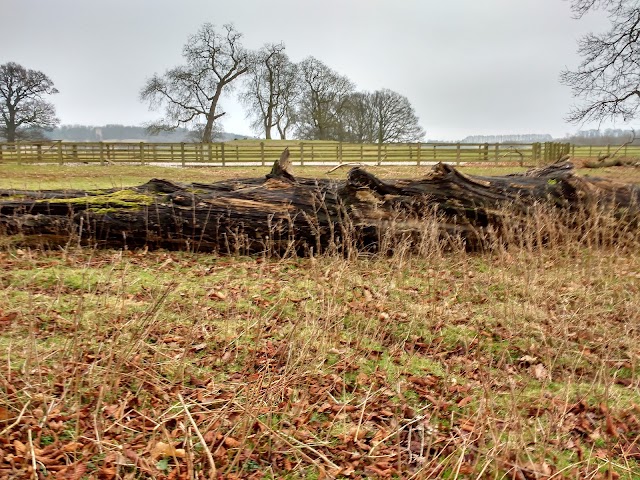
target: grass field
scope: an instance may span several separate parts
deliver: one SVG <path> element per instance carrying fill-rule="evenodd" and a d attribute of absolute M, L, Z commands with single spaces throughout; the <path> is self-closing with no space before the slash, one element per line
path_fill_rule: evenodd
<path fill-rule="evenodd" d="M 0 479 L 27 478 L 126 479 L 272 478 L 299 479 L 357 478 L 474 479 L 640 479 L 640 239 L 634 236 L 612 245 L 610 228 L 595 219 L 591 231 L 580 237 L 567 230 L 542 248 L 531 242 L 483 253 L 435 248 L 419 257 L 399 248 L 394 256 L 291 258 L 236 257 L 180 252 L 119 251 L 67 248 L 46 252 L 12 246 L 0 248 Z M 264 175 L 268 169 L 172 169 L 141 167 L 0 167 L 0 188 L 98 188 L 139 184 L 155 176 L 184 182 Z M 639 169 L 610 169 L 596 174 L 640 183 Z M 406 168 L 394 170 L 373 169 L 381 177 L 419 176 L 429 169 Z M 327 169 L 297 170 L 303 176 L 322 176 Z M 540 224 L 521 234 L 535 236 Z M 496 170 L 474 170 L 469 173 L 496 174 Z"/>
<path fill-rule="evenodd" d="M 173 168 L 169 167 L 113 165 L 109 166 L 90 165 L 74 166 L 42 165 L 0 165 L 0 189 L 83 189 L 121 187 L 143 184 L 152 178 L 165 178 L 183 182 L 213 182 L 217 180 L 264 176 L 270 171 L 270 167 Z M 429 166 L 372 166 L 367 169 L 381 178 L 421 178 L 433 168 Z M 604 169 L 595 169 L 579 168 L 578 173 L 583 175 L 600 176 L 619 181 L 640 183 L 640 169 L 632 167 L 615 167 Z M 293 167 L 297 175 L 307 177 L 343 179 L 348 171 L 349 167 L 341 168 L 331 173 L 327 173 L 332 167 Z M 502 175 L 527 170 L 516 166 L 468 166 L 459 168 L 464 173 L 479 175 Z"/>

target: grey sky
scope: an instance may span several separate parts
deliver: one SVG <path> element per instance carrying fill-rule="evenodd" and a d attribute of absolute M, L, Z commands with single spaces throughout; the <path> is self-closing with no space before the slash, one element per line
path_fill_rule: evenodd
<path fill-rule="evenodd" d="M 138 93 L 146 78 L 181 63 L 182 45 L 206 21 L 219 26 L 232 22 L 244 34 L 243 45 L 254 50 L 268 42 L 284 42 L 290 57 L 297 62 L 311 54 L 354 81 L 360 90 L 390 88 L 410 98 L 429 139 L 456 139 L 473 134 L 548 133 L 559 137 L 580 127 L 566 124 L 563 119 L 573 102 L 569 89 L 559 84 L 558 75 L 563 68 L 578 65 L 577 39 L 587 32 L 607 29 L 606 17 L 594 13 L 579 21 L 572 19 L 567 0 L 226 0 L 0 0 L 0 64 L 13 61 L 48 74 L 61 93 L 52 98 L 62 123 L 100 125 L 111 123 L 137 125 L 159 116 L 138 100 Z M 222 106 L 228 113 L 222 120 L 226 131 L 251 135 L 243 110 L 232 95 L 224 99 Z"/>

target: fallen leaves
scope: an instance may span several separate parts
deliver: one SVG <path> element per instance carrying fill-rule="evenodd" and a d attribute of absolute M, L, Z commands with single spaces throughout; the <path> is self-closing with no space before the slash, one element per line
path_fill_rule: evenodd
<path fill-rule="evenodd" d="M 33 453 L 45 478 L 81 478 L 107 480 L 134 478 L 180 479 L 207 478 L 215 470 L 220 478 L 261 478 L 267 470 L 275 477 L 362 478 L 442 478 L 446 475 L 477 479 L 486 465 L 486 476 L 543 480 L 547 478 L 617 478 L 612 466 L 640 461 L 640 408 L 629 406 L 637 385 L 637 342 L 607 337 L 601 327 L 570 308 L 580 280 L 562 292 L 563 298 L 527 298 L 517 279 L 504 275 L 499 282 L 512 282 L 525 315 L 513 315 L 512 304 L 490 305 L 497 298 L 509 299 L 475 263 L 481 259 L 465 258 L 465 263 L 399 271 L 388 268 L 381 274 L 375 261 L 363 265 L 338 261 L 322 269 L 304 261 L 280 261 L 190 256 L 122 252 L 116 261 L 97 252 L 82 265 L 123 268 L 121 282 L 74 289 L 82 305 L 61 289 L 53 296 L 41 285 L 29 292 L 36 309 L 26 312 L 12 305 L 0 313 L 0 330 L 4 346 L 0 394 L 0 478 L 30 478 Z M 194 272 L 195 281 L 184 275 L 185 286 L 160 304 L 158 288 L 139 279 L 127 285 L 127 271 L 138 268 L 154 274 L 153 282 L 163 283 L 180 272 Z M 608 329 L 632 320 L 633 304 L 625 312 L 611 312 Z M 612 396 L 603 401 L 601 379 L 607 380 Z M 94 305 L 102 305 L 100 323 L 91 318 Z M 194 420 L 190 421 L 177 399 L 183 398 Z M 612 362 L 599 364 L 605 345 Z M 129 289 L 117 298 L 93 292 L 113 292 Z M 567 310 L 573 323 L 559 324 Z M 528 288 L 545 279 L 532 275 Z M 29 265 L 41 254 L 30 252 Z M 39 357 L 29 357 L 35 344 Z"/>
<path fill-rule="evenodd" d="M 162 457 L 186 458 L 186 453 L 185 449 L 181 448 L 177 448 L 167 443 L 159 441 L 154 446 L 150 451 L 151 459 L 155 460 Z"/>
<path fill-rule="evenodd" d="M 9 327 L 14 320 L 18 317 L 18 313 L 16 312 L 12 312 L 4 315 L 0 309 L 0 329 L 5 328 L 9 328 Z"/>
<path fill-rule="evenodd" d="M 545 366 L 541 362 L 531 366 L 529 370 L 532 376 L 538 380 L 541 381 L 551 380 L 551 376 L 549 372 Z"/>

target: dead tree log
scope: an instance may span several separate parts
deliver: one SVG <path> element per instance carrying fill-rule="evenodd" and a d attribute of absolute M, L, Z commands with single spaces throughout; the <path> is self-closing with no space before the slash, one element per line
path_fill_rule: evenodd
<path fill-rule="evenodd" d="M 634 129 L 631 130 L 632 135 L 629 140 L 621 145 L 611 154 L 598 155 L 597 161 L 584 161 L 584 167 L 589 168 L 606 168 L 616 166 L 640 166 L 640 163 L 637 158 L 620 158 L 616 156 L 620 151 L 622 149 L 633 143 L 636 139 L 636 133 Z"/>
<path fill-rule="evenodd" d="M 603 206 L 625 224 L 637 229 L 640 212 L 640 187 L 578 176 L 568 161 L 520 174 L 492 177 L 466 175 L 449 165 L 439 164 L 424 178 L 416 180 L 381 180 L 362 168 L 352 168 L 345 181 L 299 178 L 294 177 L 286 150 L 266 178 L 224 181 L 208 184 L 183 184 L 157 179 L 133 188 L 96 191 L 52 191 L 0 190 L 0 234 L 13 237 L 18 242 L 43 244 L 72 242 L 118 248 L 141 247 L 248 253 L 269 252 L 306 254 L 354 249 L 379 250 L 393 238 L 417 238 L 426 235 L 458 237 L 470 248 L 480 248 L 489 241 L 493 241 L 518 222 L 525 222 L 535 207 L 545 205 L 562 212 L 589 211 Z"/>

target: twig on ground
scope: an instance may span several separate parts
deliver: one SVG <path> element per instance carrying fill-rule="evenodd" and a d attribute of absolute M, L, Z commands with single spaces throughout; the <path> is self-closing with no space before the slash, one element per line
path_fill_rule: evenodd
<path fill-rule="evenodd" d="M 178 397 L 185 412 L 200 441 L 207 456 L 210 467 L 210 478 L 214 480 L 217 476 L 217 472 L 214 460 L 211 451 L 208 446 L 204 438 L 191 414 L 181 394 L 178 394 Z"/>
<path fill-rule="evenodd" d="M 30 404 L 31 400 L 29 400 L 24 406 L 19 414 L 17 419 L 12 424 L 8 426 L 0 432 L 0 437 L 11 431 L 12 428 L 19 424 L 26 410 Z"/>
<path fill-rule="evenodd" d="M 346 163 L 341 163 L 338 165 L 332 168 L 326 172 L 328 174 L 333 172 L 340 168 L 347 166 L 352 166 L 365 167 L 365 164 L 358 162 L 348 162 Z"/>

